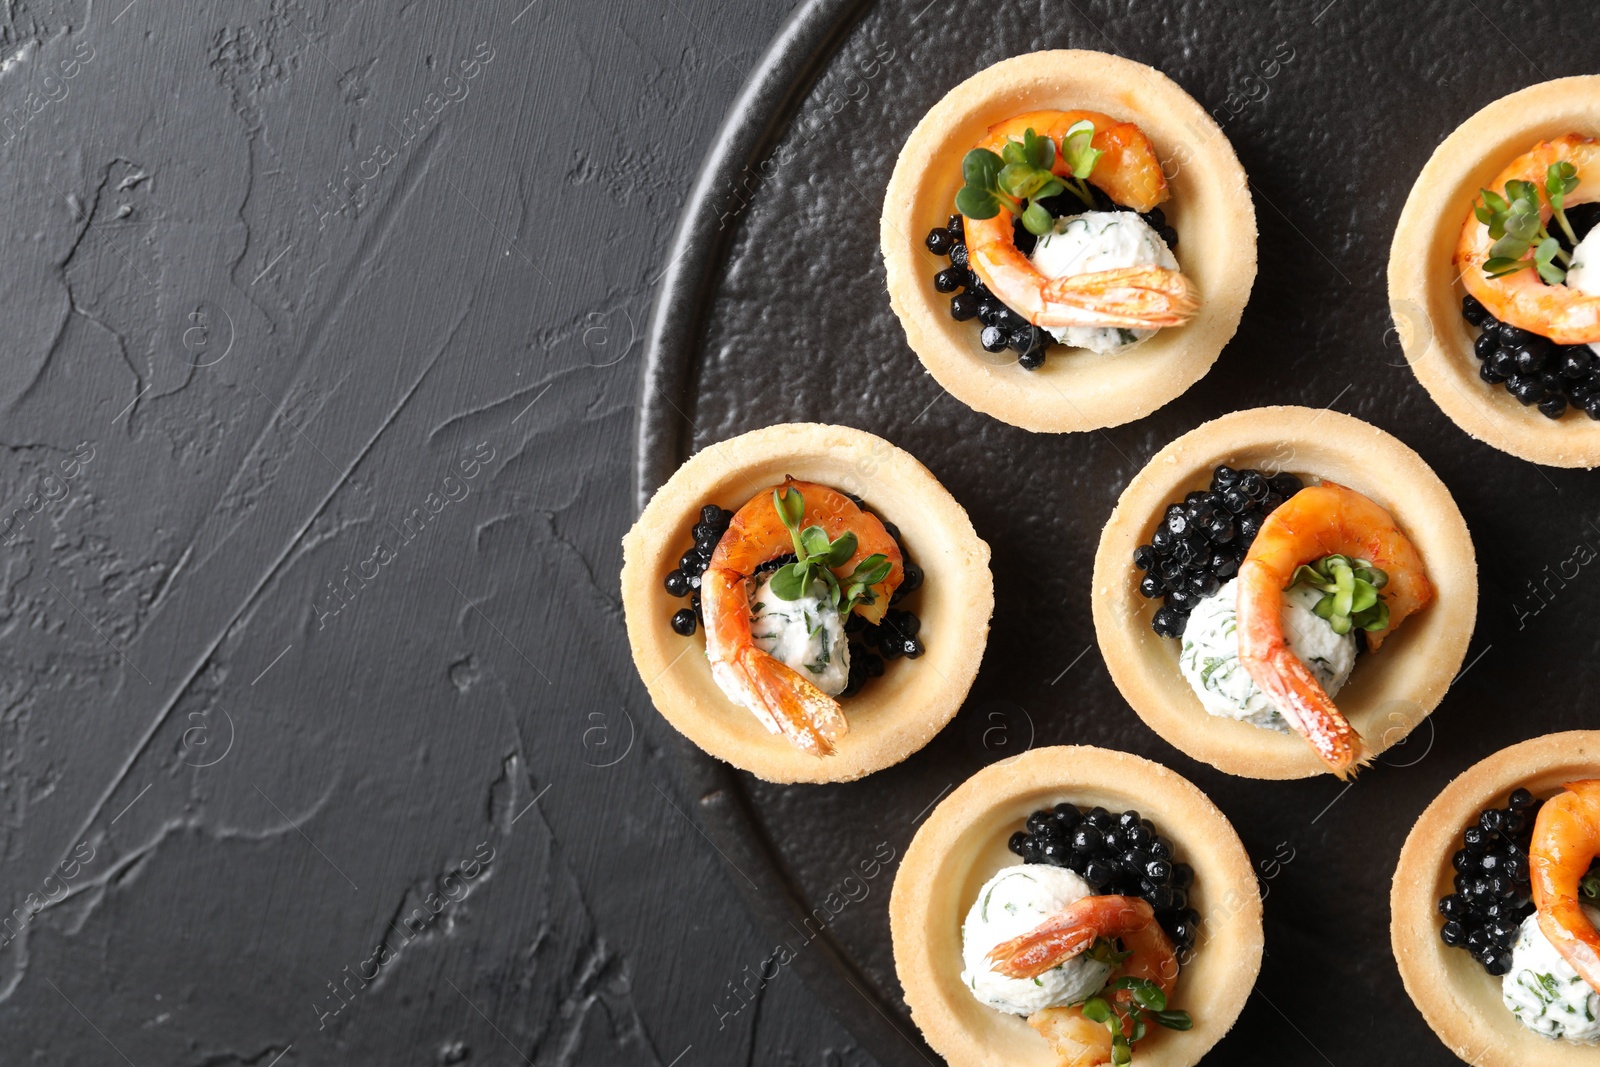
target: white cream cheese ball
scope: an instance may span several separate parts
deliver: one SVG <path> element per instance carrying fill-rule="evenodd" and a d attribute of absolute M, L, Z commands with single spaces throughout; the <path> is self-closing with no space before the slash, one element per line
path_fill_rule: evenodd
<path fill-rule="evenodd" d="M 1577 973 L 1548 940 L 1539 927 L 1537 913 L 1524 919 L 1513 947 L 1511 967 L 1502 979 L 1502 997 L 1505 1004 L 1526 1027 L 1546 1037 L 1580 1043 L 1594 1043 L 1600 1038 L 1600 996 Z M 1591 922 L 1600 925 L 1600 911 L 1585 907 L 1585 911 Z"/>
<path fill-rule="evenodd" d="M 1183 635 L 1179 659 L 1180 669 L 1208 713 L 1286 732 L 1290 729 L 1281 714 L 1253 679 L 1239 657 L 1237 609 L 1237 577 L 1222 586 L 1216 595 L 1202 600 L 1191 613 Z M 1316 615 L 1312 609 L 1324 594 L 1309 586 L 1297 586 L 1284 592 L 1281 623 L 1289 648 L 1312 673 L 1331 698 L 1350 678 L 1356 655 L 1356 639 L 1353 631 L 1344 635 L 1335 634 L 1329 622 Z"/>
<path fill-rule="evenodd" d="M 1028 1015 L 1048 1007 L 1067 1005 L 1083 1001 L 1101 989 L 1113 967 L 1081 954 L 1033 979 L 1014 979 L 995 973 L 987 960 L 988 953 L 999 944 L 1026 933 L 1077 900 L 1092 894 L 1089 884 L 1071 870 L 1044 864 L 1023 864 L 1004 868 L 983 886 L 963 925 L 963 982 L 981 1003 L 1005 1013 Z"/>
<path fill-rule="evenodd" d="M 814 583 L 808 594 L 792 601 L 781 600 L 770 590 L 771 573 L 756 588 L 751 597 L 753 619 L 751 629 L 755 644 L 770 655 L 794 669 L 824 693 L 835 697 L 847 687 L 849 673 L 848 642 L 844 632 L 844 620 L 827 599 L 826 587 L 820 582 Z"/>
<path fill-rule="evenodd" d="M 1137 266 L 1158 266 L 1177 271 L 1178 261 L 1157 232 L 1133 211 L 1090 211 L 1056 220 L 1052 232 L 1039 236 L 1030 260 L 1048 279 Z M 1157 332 L 1099 327 L 1047 328 L 1061 343 L 1099 353 L 1117 351 L 1136 343 Z"/>

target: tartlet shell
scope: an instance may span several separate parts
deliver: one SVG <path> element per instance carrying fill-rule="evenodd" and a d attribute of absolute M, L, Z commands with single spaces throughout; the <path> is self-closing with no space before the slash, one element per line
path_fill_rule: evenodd
<path fill-rule="evenodd" d="M 1509 793 L 1520 785 L 1541 796 L 1554 795 L 1566 782 L 1600 776 L 1600 731 L 1570 731 L 1534 738 L 1497 752 L 1456 777 L 1426 808 L 1405 840 L 1391 887 L 1391 943 L 1405 988 L 1432 1029 L 1452 1052 L 1475 1067 L 1523 1067 L 1530 1064 L 1570 1067 L 1595 1064 L 1598 1053 L 1593 1047 L 1546 1039 L 1523 1026 L 1501 1001 L 1501 980 L 1488 975 L 1466 950 L 1444 946 L 1438 935 L 1444 921 L 1437 910 L 1438 899 L 1453 891 L 1451 857 L 1460 846 L 1460 836 L 1486 806 L 1503 806 Z"/>
<path fill-rule="evenodd" d="M 1160 602 L 1140 595 L 1133 549 L 1149 541 L 1166 508 L 1192 490 L 1208 488 L 1211 471 L 1219 464 L 1317 476 L 1362 492 L 1389 510 L 1420 551 L 1435 589 L 1436 599 L 1389 636 L 1379 652 L 1364 657 L 1336 701 L 1376 755 L 1404 739 L 1439 703 L 1462 664 L 1475 622 L 1478 588 L 1474 548 L 1464 520 L 1448 489 L 1417 453 L 1391 435 L 1352 416 L 1329 410 L 1286 406 L 1241 410 L 1206 423 L 1164 447 L 1126 487 L 1101 535 L 1093 572 L 1093 614 L 1099 647 L 1117 688 L 1145 723 L 1182 752 L 1231 774 L 1260 779 L 1304 778 L 1328 771 L 1304 739 L 1206 713 L 1178 668 L 1178 641 L 1157 637 L 1148 624 Z"/>
<path fill-rule="evenodd" d="M 1174 842 L 1178 856 L 1197 871 L 1190 905 L 1202 915 L 1202 932 L 1193 961 L 1181 971 L 1171 1004 L 1190 1013 L 1195 1026 L 1188 1032 L 1155 1031 L 1135 1048 L 1135 1063 L 1147 1067 L 1190 1067 L 1233 1026 L 1259 974 L 1264 942 L 1261 899 L 1248 854 L 1225 816 L 1196 786 L 1164 766 L 1131 754 L 1089 746 L 1061 746 L 1033 750 L 980 771 L 939 804 L 917 832 L 903 858 L 892 889 L 890 911 L 895 966 L 911 1013 L 929 1045 L 954 1067 L 1055 1067 L 1057 1061 L 1046 1042 L 1020 1018 L 983 1006 L 961 982 L 961 926 L 981 886 L 1001 868 L 1021 861 L 1006 848 L 1008 839 L 1032 811 L 1063 801 L 1118 810 L 1137 809 Z"/>
<path fill-rule="evenodd" d="M 1472 213 L 1472 199 L 1513 159 L 1540 141 L 1571 132 L 1600 137 L 1600 75 L 1584 75 L 1539 83 L 1492 102 L 1468 119 L 1438 146 L 1420 173 L 1406 201 L 1393 237 L 1388 267 L 1390 309 L 1408 363 L 1436 404 L 1467 434 L 1498 449 L 1542 465 L 1591 468 L 1600 463 L 1600 424 L 1575 411 L 1560 420 L 1547 419 L 1535 406 L 1525 407 L 1501 387 L 1482 382 L 1471 347 L 1475 332 L 1460 316 L 1460 300 L 1465 291 L 1452 261 L 1462 227 Z"/>
<path fill-rule="evenodd" d="M 1256 219 L 1246 175 L 1228 139 L 1203 107 L 1167 76 L 1151 67 L 1117 56 L 1086 50 L 1051 50 L 1017 56 L 987 68 L 956 86 L 923 117 L 902 149 L 886 191 L 880 231 L 890 301 L 916 354 L 938 383 L 969 407 L 1033 432 L 1072 432 L 1114 426 L 1141 418 L 1180 395 L 1207 372 L 1237 328 L 1256 273 Z M 947 296 L 935 292 L 931 276 L 945 262 L 926 250 L 925 236 L 952 213 L 964 156 L 993 123 L 1037 109 L 1088 109 L 1140 125 L 1160 153 L 1174 196 L 1161 207 L 1181 237 L 1177 258 L 1203 299 L 1199 315 L 1184 327 L 1164 330 L 1128 353 L 1105 355 L 1059 349 L 1036 371 L 1023 370 L 1009 351 L 992 355 L 979 348 L 975 324 L 951 319 Z"/>
<path fill-rule="evenodd" d="M 926 744 L 957 712 L 977 674 L 994 605 L 989 546 L 977 536 L 966 512 L 927 469 L 908 453 L 872 434 L 841 426 L 797 423 L 769 426 L 707 447 L 688 460 L 655 494 L 623 541 L 622 596 L 631 653 L 656 707 L 675 728 L 710 755 L 775 783 L 851 781 L 900 761 Z M 800 751 L 780 736 L 768 733 L 751 712 L 732 703 L 714 683 L 704 652 L 703 631 L 685 639 L 672 631 L 667 621 L 688 601 L 669 596 L 661 583 L 693 541 L 692 529 L 705 502 L 736 510 L 762 489 L 781 483 L 786 474 L 860 496 L 875 514 L 899 527 L 903 547 L 926 574 L 922 590 L 913 595 L 927 651 L 919 660 L 889 662 L 885 674 L 842 703 L 850 728 L 831 757 L 818 758 Z"/>

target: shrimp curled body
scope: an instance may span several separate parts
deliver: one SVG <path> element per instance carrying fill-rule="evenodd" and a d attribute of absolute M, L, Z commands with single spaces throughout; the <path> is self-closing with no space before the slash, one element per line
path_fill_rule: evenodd
<path fill-rule="evenodd" d="M 1600 993 L 1600 935 L 1583 910 L 1580 884 L 1600 848 L 1600 780 L 1591 779 L 1566 784 L 1565 791 L 1543 803 L 1536 820 L 1529 851 L 1530 880 L 1541 932 L 1590 987 Z"/>
<path fill-rule="evenodd" d="M 1496 278 L 1484 273 L 1483 265 L 1491 256 L 1495 240 L 1489 236 L 1488 227 L 1470 213 L 1462 227 L 1454 262 L 1466 288 L 1496 319 L 1549 338 L 1559 344 L 1581 344 L 1600 341 L 1600 295 L 1590 295 L 1564 284 L 1545 284 L 1534 269 L 1523 269 Z M 1504 190 L 1507 181 L 1525 180 L 1543 189 L 1549 165 L 1565 161 L 1578 170 L 1579 186 L 1564 198 L 1567 207 L 1600 199 L 1600 142 L 1570 133 L 1539 145 L 1510 163 L 1492 182 L 1492 190 Z M 1552 213 L 1548 204 L 1541 200 L 1541 217 L 1548 225 Z"/>
<path fill-rule="evenodd" d="M 833 753 L 835 741 L 849 729 L 838 702 L 792 668 L 757 646 L 753 638 L 750 593 L 756 569 L 762 564 L 793 551 L 792 538 L 774 506 L 773 487 L 758 493 L 735 514 L 703 573 L 701 589 L 707 652 L 714 680 L 728 697 L 751 711 L 772 732 L 781 734 L 802 750 L 819 757 Z M 832 541 L 848 530 L 857 536 L 857 551 L 833 572 L 841 578 L 849 575 L 861 561 L 876 553 L 885 556 L 891 565 L 886 578 L 871 588 L 873 603 L 858 602 L 853 610 L 869 622 L 881 621 L 891 596 L 902 580 L 904 562 L 898 545 L 879 519 L 833 488 L 788 478 L 780 490 L 796 489 L 803 495 L 804 511 L 798 527 L 820 526 Z"/>
<path fill-rule="evenodd" d="M 971 268 L 993 294 L 1037 327 L 1116 327 L 1130 329 L 1154 329 L 1183 325 L 1193 318 L 1200 304 L 1192 284 L 1182 273 L 1157 266 L 1138 266 L 1049 279 L 1016 247 L 1011 214 L 1003 210 L 990 219 L 962 219 Z M 1139 127 L 1094 111 L 1033 111 L 993 125 L 975 147 L 999 153 L 1009 140 L 1021 140 L 1029 129 L 1061 145 L 1070 127 L 1085 120 L 1096 128 L 1090 146 L 1103 153 L 1087 180 L 1120 204 L 1147 213 L 1171 195 L 1153 145 Z M 1072 172 L 1059 151 L 1051 169 L 1058 176 L 1069 177 Z"/>
<path fill-rule="evenodd" d="M 1365 559 L 1389 576 L 1382 596 L 1390 611 L 1385 628 L 1367 632 L 1367 647 L 1376 652 L 1387 634 L 1430 601 L 1434 593 L 1419 552 L 1383 507 L 1356 491 L 1331 482 L 1302 489 L 1268 515 L 1239 568 L 1237 610 L 1240 658 L 1249 674 L 1294 730 L 1304 736 L 1327 765 L 1340 777 L 1369 758 L 1361 738 L 1309 670 L 1289 648 L 1282 627 L 1283 591 L 1290 585 L 1297 567 L 1334 553 Z"/>
<path fill-rule="evenodd" d="M 1156 919 L 1149 903 L 1141 898 L 1116 895 L 1096 895 L 1079 899 L 1029 932 L 995 947 L 989 957 L 998 973 L 1013 978 L 1032 978 L 1082 953 L 1100 939 L 1120 939 L 1128 955 L 1119 966 L 1119 975 L 1148 980 L 1170 995 L 1180 970 L 1173 944 Z M 1112 1063 L 1112 1036 L 1105 1024 L 1083 1017 L 1081 1005 L 1046 1008 L 1029 1016 L 1028 1024 L 1045 1037 L 1061 1059 L 1062 1067 L 1096 1067 Z M 1124 1015 L 1132 993 L 1124 988 L 1107 997 L 1120 1015 Z"/>

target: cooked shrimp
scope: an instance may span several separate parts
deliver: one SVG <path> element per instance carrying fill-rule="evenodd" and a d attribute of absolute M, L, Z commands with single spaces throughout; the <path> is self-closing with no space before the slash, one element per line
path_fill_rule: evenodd
<path fill-rule="evenodd" d="M 1119 966 L 1119 975 L 1150 980 L 1165 994 L 1171 994 L 1179 969 L 1174 947 L 1146 901 L 1136 896 L 1100 895 L 1081 898 L 1028 933 L 994 947 L 989 956 L 998 973 L 1015 978 L 1033 978 L 1090 948 L 1096 940 L 1120 938 L 1128 955 Z M 1112 1036 L 1106 1025 L 1083 1017 L 1081 1005 L 1043 1009 L 1029 1017 L 1028 1023 L 1046 1038 L 1061 1058 L 1062 1067 L 1098 1067 L 1112 1062 Z M 1121 1015 L 1132 994 L 1125 989 L 1113 992 L 1108 999 Z"/>
<path fill-rule="evenodd" d="M 1497 319 L 1547 337 L 1560 344 L 1581 344 L 1600 341 L 1600 296 L 1589 295 L 1563 284 L 1545 284 L 1533 269 L 1524 269 L 1496 278 L 1485 273 L 1482 266 L 1491 256 L 1495 240 L 1489 236 L 1488 228 L 1470 212 L 1461 231 L 1454 262 L 1468 291 Z M 1600 164 L 1600 142 L 1572 133 L 1540 144 L 1515 160 L 1494 178 L 1491 189 L 1503 190 L 1508 181 L 1524 180 L 1544 189 L 1547 168 L 1553 163 L 1568 162 L 1578 170 L 1579 186 L 1564 198 L 1567 206 L 1600 199 L 1600 178 L 1589 177 Z M 1541 198 L 1541 217 L 1548 222 L 1552 211 Z"/>
<path fill-rule="evenodd" d="M 1046 278 L 1015 245 L 1011 214 L 1003 211 L 988 220 L 963 219 L 969 264 L 992 293 L 1034 325 L 1044 327 L 1110 327 L 1152 329 L 1183 325 L 1195 315 L 1199 303 L 1191 282 L 1179 272 L 1152 265 L 1094 272 L 1058 279 Z M 1090 121 L 1096 129 L 1090 145 L 1103 153 L 1088 179 L 1118 203 L 1146 213 L 1170 196 L 1154 146 L 1137 126 L 1090 111 L 1041 111 L 1024 114 L 992 126 L 976 147 L 999 153 L 1008 140 L 1022 139 L 1028 128 L 1060 145 L 1068 130 L 1079 121 Z M 1060 176 L 1070 176 L 1071 170 L 1058 150 L 1051 170 Z"/>
<path fill-rule="evenodd" d="M 1032 128 L 1037 136 L 1049 137 L 1059 148 L 1068 131 L 1080 121 L 1091 122 L 1096 130 L 1090 142 L 1091 147 L 1104 153 L 1088 179 L 1116 202 L 1140 212 L 1148 212 L 1170 197 L 1170 191 L 1154 146 L 1136 124 L 1117 121 L 1103 113 L 1079 110 L 1029 112 L 992 125 L 976 146 L 999 154 L 1008 140 L 1022 140 L 1027 130 Z M 1069 176 L 1070 170 L 1058 151 L 1052 171 L 1061 176 Z"/>
<path fill-rule="evenodd" d="M 1565 792 L 1545 802 L 1537 815 L 1529 853 L 1530 877 L 1540 930 L 1572 968 L 1594 989 L 1600 993 L 1600 936 L 1582 908 L 1580 884 L 1600 848 L 1600 778 L 1567 783 Z"/>
<path fill-rule="evenodd" d="M 832 754 L 834 741 L 849 729 L 837 702 L 792 668 L 757 646 L 753 640 L 750 583 L 758 566 L 794 550 L 791 535 L 777 512 L 773 496 L 795 490 L 802 494 L 805 509 L 797 527 L 820 526 L 831 541 L 850 530 L 857 538 L 857 550 L 843 565 L 832 569 L 841 577 L 848 576 L 863 559 L 881 553 L 891 563 L 886 577 L 872 588 L 873 603 L 858 602 L 853 610 L 870 622 L 879 622 L 903 576 L 902 557 L 897 543 L 877 517 L 864 511 L 845 495 L 825 486 L 787 478 L 782 486 L 763 490 L 736 512 L 701 578 L 702 609 L 706 624 L 706 650 L 714 679 L 729 697 L 750 710 L 771 732 L 780 733 L 801 749 L 816 756 Z"/>
<path fill-rule="evenodd" d="M 1389 576 L 1382 596 L 1388 607 L 1388 623 L 1381 629 L 1366 632 L 1368 648 L 1376 652 L 1386 635 L 1429 602 L 1434 594 L 1420 554 L 1384 508 L 1358 492 L 1330 482 L 1301 490 L 1268 515 L 1240 567 L 1238 577 L 1238 626 L 1240 657 L 1249 674 L 1294 729 L 1303 735 L 1338 776 L 1369 759 L 1365 744 L 1310 671 L 1291 651 L 1282 632 L 1282 591 L 1291 584 L 1296 567 L 1335 553 L 1365 559 Z"/>

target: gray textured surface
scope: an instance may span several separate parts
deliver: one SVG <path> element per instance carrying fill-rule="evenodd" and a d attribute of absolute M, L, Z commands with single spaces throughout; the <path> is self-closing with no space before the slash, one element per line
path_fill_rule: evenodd
<path fill-rule="evenodd" d="M 1207 790 L 1238 826 L 1267 892 L 1267 954 L 1261 980 L 1236 1029 L 1207 1062 L 1454 1062 L 1407 1000 L 1389 954 L 1387 892 L 1399 847 L 1414 818 L 1450 777 L 1499 747 L 1548 731 L 1594 725 L 1594 575 L 1571 562 L 1577 544 L 1599 538 L 1600 496 L 1591 473 L 1546 471 L 1469 441 L 1432 405 L 1406 366 L 1388 317 L 1383 274 L 1393 224 L 1415 175 L 1439 140 L 1481 105 L 1534 81 L 1593 71 L 1594 11 L 1543 4 L 1173 3 L 965 4 L 874 4 L 763 158 L 778 159 L 745 197 L 723 197 L 734 229 L 720 280 L 709 293 L 703 342 L 669 353 L 692 369 L 687 396 L 645 397 L 651 423 L 679 420 L 695 447 L 786 417 L 842 422 L 882 434 L 922 458 L 966 507 L 995 552 L 997 613 L 983 670 L 959 719 L 907 763 L 848 786 L 782 788 L 748 780 L 717 796 L 714 820 L 735 856 L 770 854 L 801 912 L 828 905 L 855 863 L 882 842 L 902 851 L 926 805 L 982 765 L 1031 744 L 1085 742 L 1132 750 L 1171 765 Z M 1116 694 L 1097 652 L 1086 598 L 1097 534 L 1123 485 L 1161 445 L 1210 417 L 1265 402 L 1330 406 L 1371 420 L 1416 447 L 1450 485 L 1476 537 L 1483 591 L 1467 676 L 1416 735 L 1348 788 L 1330 779 L 1276 784 L 1230 778 L 1182 756 L 1144 727 Z M 1260 228 L 1260 275 L 1239 333 L 1206 380 L 1147 420 L 1101 433 L 1060 437 L 1029 435 L 963 409 L 922 372 L 887 304 L 877 246 L 878 206 L 898 148 L 922 113 L 952 84 L 1004 57 L 1046 46 L 1115 50 L 1165 70 L 1218 116 L 1252 179 Z M 815 969 L 819 991 L 888 1061 L 920 1064 L 923 1055 L 888 1029 L 862 994 L 899 1004 L 887 934 L 887 894 L 876 885 L 829 920 L 828 939 L 853 966 Z M 771 937 L 786 937 L 784 907 L 771 908 Z"/>
<path fill-rule="evenodd" d="M 0 536 L 0 913 L 12 913 L 0 950 L 0 1064 L 292 1064 L 861 1062 L 847 1033 L 791 978 L 719 1028 L 714 1002 L 765 951 L 710 844 L 691 826 L 625 648 L 618 599 L 619 537 L 630 518 L 639 325 L 680 203 L 723 111 L 788 6 L 684 1 L 585 8 L 564 3 L 19 2 L 0 8 L 0 182 L 7 191 L 6 357 L 0 371 L 0 504 L 27 513 Z M 341 211 L 329 187 L 348 166 L 359 201 Z M 483 43 L 475 77 L 444 79 Z"/>

